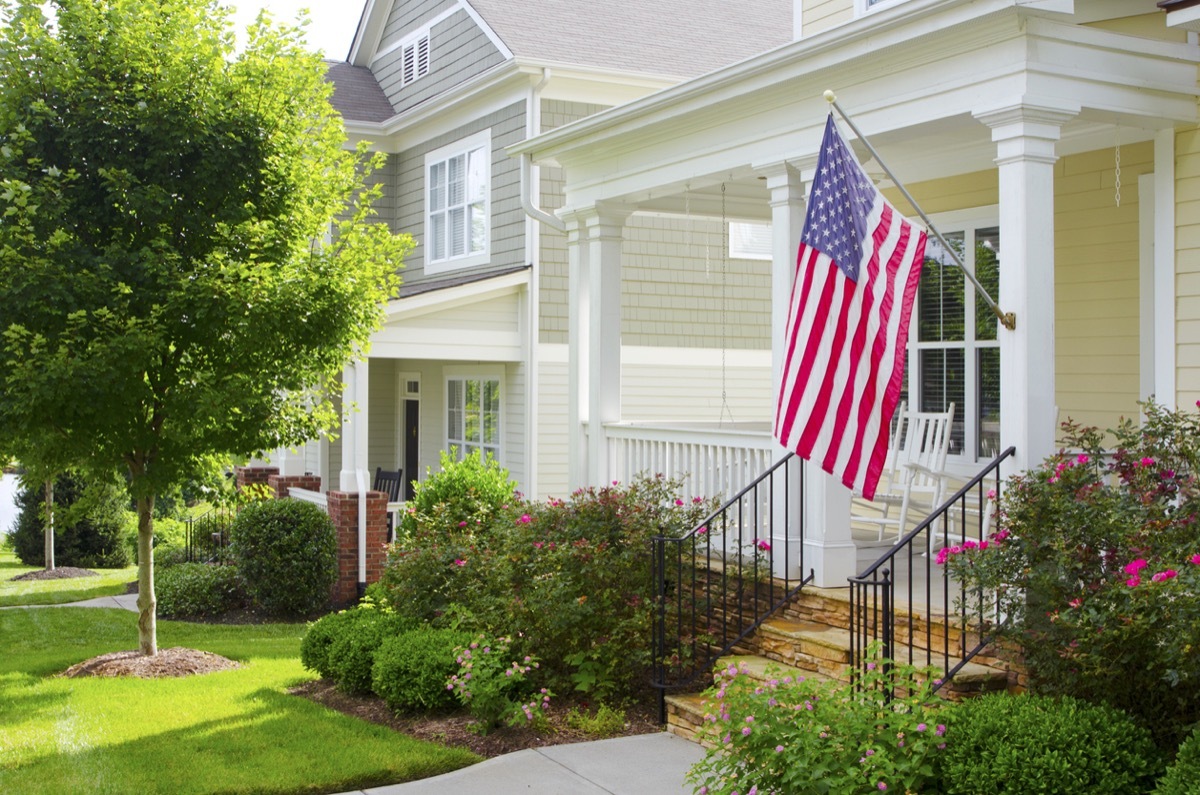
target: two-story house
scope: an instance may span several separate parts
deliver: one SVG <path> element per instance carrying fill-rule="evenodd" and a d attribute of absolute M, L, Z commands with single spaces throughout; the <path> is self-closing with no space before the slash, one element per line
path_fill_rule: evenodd
<path fill-rule="evenodd" d="M 564 494 L 568 487 L 568 327 L 579 303 L 568 275 L 568 225 L 553 212 L 562 204 L 562 171 L 509 155 L 506 148 L 606 108 L 623 105 L 791 40 L 791 0 L 765 0 L 745 7 L 713 0 L 650 4 L 626 0 L 602 3 L 528 2 L 521 0 L 367 0 L 347 62 L 330 63 L 329 78 L 352 140 L 365 140 L 387 155 L 380 219 L 415 238 L 417 246 L 404 263 L 400 296 L 386 307 L 386 322 L 371 342 L 369 357 L 346 370 L 346 423 L 338 438 L 315 440 L 299 451 L 278 451 L 273 458 L 286 474 L 317 473 L 325 487 L 352 491 L 378 467 L 403 470 L 405 481 L 420 479 L 446 449 L 492 453 L 530 495 Z M 750 249 L 731 263 L 718 203 L 697 193 L 694 213 L 679 215 L 647 207 L 630 216 L 621 231 L 628 255 L 621 309 L 630 405 L 642 419 L 718 421 L 721 409 L 721 350 L 730 350 L 725 370 L 753 371 L 753 379 L 730 378 L 727 389 L 762 413 L 769 401 L 769 252 Z M 603 238 L 609 227 L 595 227 L 585 234 Z"/>

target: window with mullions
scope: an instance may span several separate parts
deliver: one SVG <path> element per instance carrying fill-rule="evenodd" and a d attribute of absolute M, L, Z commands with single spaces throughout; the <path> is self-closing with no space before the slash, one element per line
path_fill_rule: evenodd
<path fill-rule="evenodd" d="M 491 162 L 490 131 L 484 131 L 465 140 L 426 155 L 427 197 L 427 214 L 426 241 L 429 270 L 435 271 L 486 263 L 489 231 L 489 193 Z"/>
<path fill-rule="evenodd" d="M 916 303 L 909 350 L 904 398 L 915 411 L 944 411 L 952 401 L 956 406 L 950 453 L 971 462 L 990 459 L 999 452 L 1000 364 L 996 317 L 982 297 L 933 236 L 927 243 L 926 256 Z M 992 298 L 998 296 L 999 230 L 996 226 L 980 227 L 972 226 L 942 234 Z"/>
<path fill-rule="evenodd" d="M 464 378 L 452 378 L 447 380 L 447 449 L 455 448 L 458 460 L 481 449 L 485 458 L 489 455 L 500 461 L 500 419 L 501 397 L 499 380 Z"/>

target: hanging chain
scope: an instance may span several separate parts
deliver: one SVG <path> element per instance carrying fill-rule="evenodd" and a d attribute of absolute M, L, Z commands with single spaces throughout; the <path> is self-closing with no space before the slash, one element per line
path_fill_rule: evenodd
<path fill-rule="evenodd" d="M 1115 162 L 1115 198 L 1116 206 L 1120 208 L 1121 200 L 1121 150 L 1120 129 L 1118 125 L 1116 129 Z"/>
<path fill-rule="evenodd" d="M 734 421 L 727 399 L 727 358 L 728 314 L 728 276 L 729 244 L 729 228 L 726 209 L 726 186 L 724 181 L 721 185 L 722 248 L 721 289 L 721 412 L 718 423 L 722 425 L 727 414 L 731 425 Z"/>

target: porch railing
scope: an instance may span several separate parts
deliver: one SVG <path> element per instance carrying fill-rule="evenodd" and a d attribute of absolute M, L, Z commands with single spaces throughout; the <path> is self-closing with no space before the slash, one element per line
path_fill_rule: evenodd
<path fill-rule="evenodd" d="M 189 517 L 185 523 L 185 546 L 186 560 L 190 562 L 207 562 L 215 560 L 229 543 L 229 531 L 237 512 L 235 508 L 228 506 L 218 506 L 197 517 Z"/>
<path fill-rule="evenodd" d="M 995 601 L 980 593 L 966 593 L 935 560 L 935 549 L 968 540 L 983 541 L 990 531 L 990 513 L 1002 485 L 999 475 L 1001 463 L 1016 453 L 1012 446 L 1001 453 L 967 483 L 859 575 L 850 578 L 850 606 L 851 666 L 857 670 L 866 664 L 866 651 L 872 642 L 881 642 L 883 657 L 919 667 L 935 666 L 944 671 L 934 690 L 944 685 L 992 641 L 988 628 L 1000 622 Z"/>
<path fill-rule="evenodd" d="M 684 499 L 737 494 L 773 463 L 773 443 L 767 426 L 756 424 L 730 428 L 704 424 L 621 422 L 604 425 L 605 442 L 609 447 L 610 479 L 627 482 L 641 473 L 661 473 L 673 479 L 680 479 Z"/>
<path fill-rule="evenodd" d="M 288 496 L 294 499 L 312 503 L 320 507 L 323 511 L 328 512 L 328 504 L 327 495 L 321 492 L 295 487 L 289 487 L 288 492 Z"/>
<path fill-rule="evenodd" d="M 744 488 L 683 537 L 656 537 L 653 541 L 653 592 L 657 601 L 652 640 L 652 685 L 659 690 L 660 720 L 665 721 L 665 692 L 693 686 L 706 676 L 717 658 L 733 650 L 756 628 L 814 578 L 811 572 L 804 579 L 802 518 L 803 468 L 801 459 L 789 454 Z"/>

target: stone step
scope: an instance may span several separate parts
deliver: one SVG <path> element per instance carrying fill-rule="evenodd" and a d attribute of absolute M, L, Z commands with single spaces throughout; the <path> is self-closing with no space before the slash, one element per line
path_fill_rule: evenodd
<path fill-rule="evenodd" d="M 703 718 L 706 711 L 705 698 L 702 694 L 692 693 L 670 694 L 665 697 L 667 708 L 667 730 L 671 733 L 693 742 L 700 742 L 697 734 L 704 722 Z"/>

